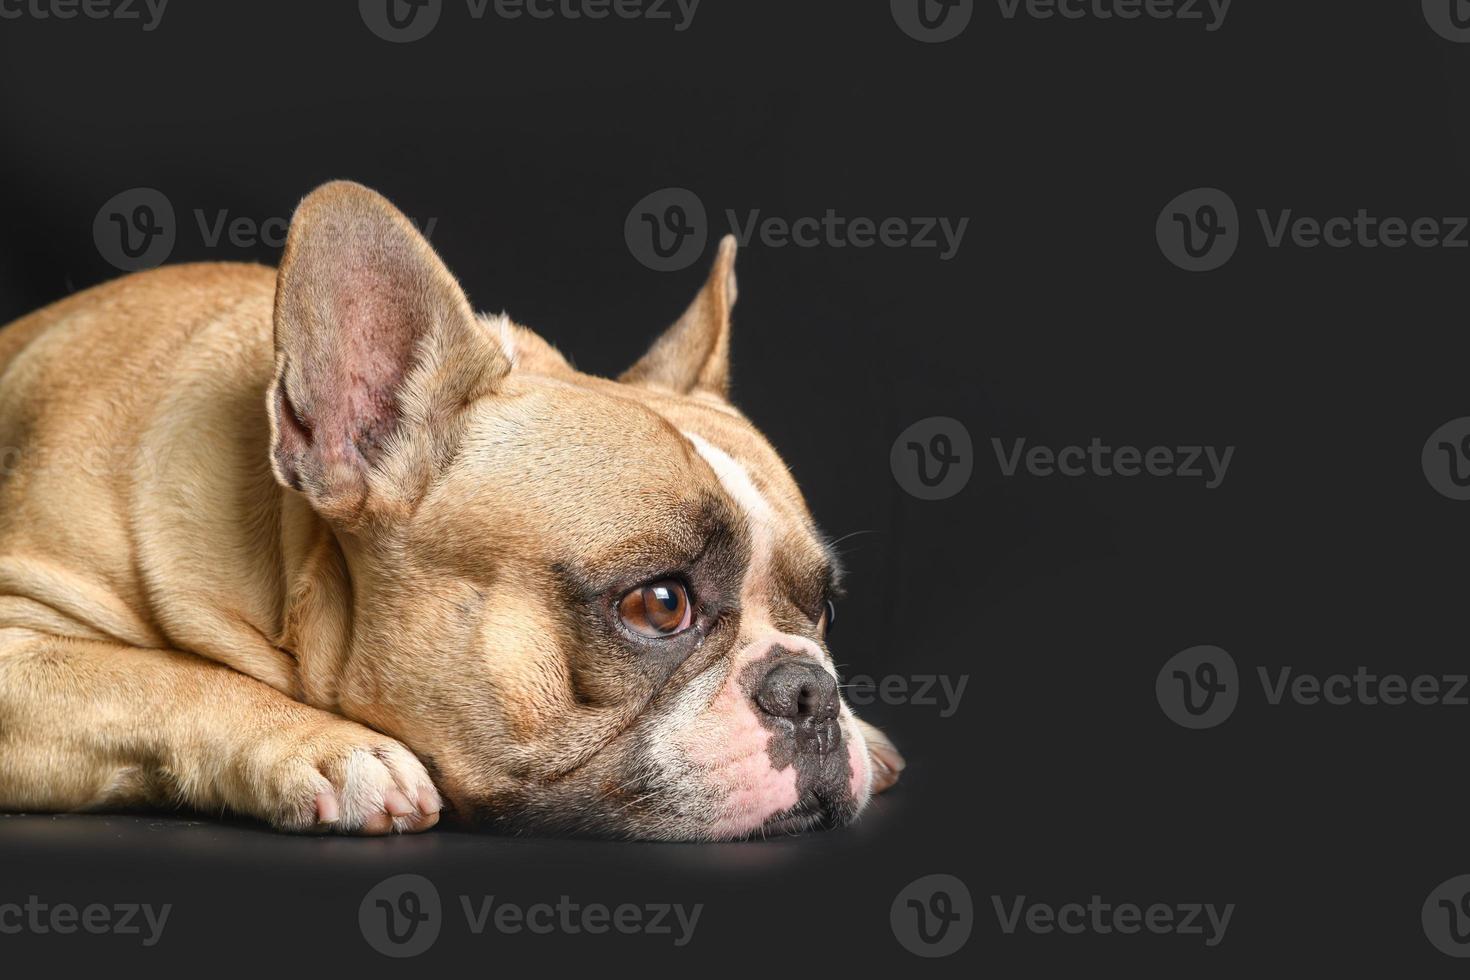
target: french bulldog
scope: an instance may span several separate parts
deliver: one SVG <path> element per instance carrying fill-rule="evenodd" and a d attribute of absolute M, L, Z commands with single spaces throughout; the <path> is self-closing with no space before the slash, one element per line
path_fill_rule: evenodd
<path fill-rule="evenodd" d="M 721 243 L 711 276 L 686 313 L 616 382 L 582 374 L 540 336 L 501 315 L 476 315 L 457 281 L 415 227 L 382 196 L 356 183 L 332 182 L 308 195 L 293 216 L 279 270 L 248 264 L 187 264 L 128 275 L 58 302 L 0 330 L 0 810 L 43 812 L 171 806 L 255 817 L 282 831 L 372 834 L 425 831 L 444 817 L 499 832 L 697 841 L 742 839 L 848 823 L 904 766 L 892 744 L 845 705 L 826 643 L 839 567 L 782 459 L 728 399 L 730 316 L 736 297 L 733 238 Z"/>

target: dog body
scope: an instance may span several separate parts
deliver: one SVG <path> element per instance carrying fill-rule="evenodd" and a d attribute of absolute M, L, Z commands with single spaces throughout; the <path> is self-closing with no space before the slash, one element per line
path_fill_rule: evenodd
<path fill-rule="evenodd" d="M 0 331 L 0 809 L 71 810 L 174 804 L 256 816 L 281 829 L 369 833 L 428 829 L 447 800 L 455 817 L 508 830 L 692 840 L 729 839 L 850 820 L 903 766 L 890 743 L 842 704 L 825 642 L 836 565 L 780 457 L 726 399 L 734 246 L 726 240 L 709 281 L 690 309 L 619 382 L 581 375 L 539 336 L 499 316 L 477 316 L 432 249 L 388 202 L 356 184 L 334 183 L 313 192 L 296 212 L 280 271 L 245 265 L 182 265 L 133 275 L 72 296 Z"/>

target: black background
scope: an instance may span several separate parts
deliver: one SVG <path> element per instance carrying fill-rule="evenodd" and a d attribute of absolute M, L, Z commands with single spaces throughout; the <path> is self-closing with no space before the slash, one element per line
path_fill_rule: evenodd
<path fill-rule="evenodd" d="M 884 3 L 703 0 L 688 31 L 649 21 L 472 21 L 456 0 L 428 39 L 398 46 L 372 36 L 352 3 L 173 1 L 156 31 L 117 21 L 0 20 L 0 322 L 116 275 L 92 241 L 98 207 L 128 187 L 158 187 L 180 214 L 172 260 L 276 260 L 271 247 L 205 246 L 192 211 L 280 219 L 319 181 L 346 176 L 379 188 L 414 218 L 438 217 L 432 240 L 480 309 L 507 310 L 597 373 L 618 372 L 691 298 L 714 252 L 675 274 L 646 270 L 624 245 L 623 220 L 638 199 L 668 185 L 696 190 L 720 234 L 726 209 L 780 216 L 969 217 L 959 255 L 942 262 L 934 249 L 749 247 L 742 252 L 735 343 L 736 399 L 788 459 L 824 527 L 847 540 L 850 592 L 833 645 L 848 673 L 970 676 L 957 713 L 909 703 L 866 708 L 910 758 L 904 781 L 854 828 L 819 836 L 720 847 L 507 840 L 449 833 L 393 840 L 291 840 L 248 826 L 122 816 L 0 819 L 0 901 L 173 903 L 163 942 L 143 952 L 128 937 L 0 936 L 0 958 L 160 963 L 208 975 L 219 967 L 402 969 L 369 949 L 356 928 L 358 900 L 386 874 L 426 874 L 451 906 L 439 943 L 407 968 L 751 971 L 915 969 L 1041 977 L 1125 969 L 1133 976 L 1233 976 L 1264 967 L 1446 975 L 1460 967 L 1425 940 L 1419 906 L 1439 882 L 1470 870 L 1465 831 L 1465 707 L 1267 705 L 1254 668 L 1442 674 L 1465 670 L 1465 505 L 1437 495 L 1421 470 L 1420 449 L 1436 426 L 1470 412 L 1462 297 L 1468 252 L 1454 249 L 1268 248 L 1254 214 L 1466 216 L 1470 48 L 1434 35 L 1416 3 L 1235 2 L 1218 32 L 1197 21 L 1006 19 L 986 0 L 959 39 L 928 46 L 904 36 Z M 459 893 L 517 901 L 705 903 L 695 941 L 676 951 L 665 936 L 469 936 L 457 914 Z M 990 438 L 1063 446 L 1096 437 L 1113 445 L 1238 447 L 1222 487 L 1176 478 L 1002 478 Z M 1095 893 L 1112 902 L 1237 904 L 1219 947 L 1196 936 L 1002 934 L 990 898 L 1085 902 Z M 1231 651 L 1246 682 L 1234 717 L 1208 732 L 1177 728 L 1155 702 L 1154 676 L 1174 652 L 1205 642 Z M 1173 196 L 1201 185 L 1225 189 L 1241 211 L 1241 247 L 1222 270 L 1192 275 L 1166 262 L 1154 238 L 1154 219 Z M 894 941 L 888 906 L 910 880 L 941 871 L 964 879 L 975 899 L 974 935 L 954 957 L 920 961 Z M 939 414 L 961 420 L 975 441 L 975 476 L 958 496 L 926 503 L 904 493 L 889 470 L 889 446 L 908 424 Z"/>

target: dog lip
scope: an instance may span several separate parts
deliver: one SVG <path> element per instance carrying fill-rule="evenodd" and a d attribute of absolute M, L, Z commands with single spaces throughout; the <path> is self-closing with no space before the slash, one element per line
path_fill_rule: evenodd
<path fill-rule="evenodd" d="M 837 825 L 835 808 L 817 793 L 809 790 L 791 807 L 772 815 L 751 831 L 746 837 L 767 837 L 773 835 L 795 835 L 814 830 L 827 830 Z"/>
<path fill-rule="evenodd" d="M 767 837 L 775 835 L 798 835 L 814 829 L 826 829 L 826 819 L 822 813 L 792 813 L 786 812 L 772 817 L 750 832 L 749 837 Z"/>

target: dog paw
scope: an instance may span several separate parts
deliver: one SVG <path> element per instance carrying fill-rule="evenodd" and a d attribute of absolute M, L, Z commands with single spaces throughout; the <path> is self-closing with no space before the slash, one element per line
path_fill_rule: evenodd
<path fill-rule="evenodd" d="M 422 832 L 437 824 L 443 801 L 424 767 L 412 753 L 399 742 L 349 721 L 337 721 L 322 731 L 299 734 L 261 752 L 248 780 L 255 805 L 247 808 L 283 831 L 375 835 Z"/>

